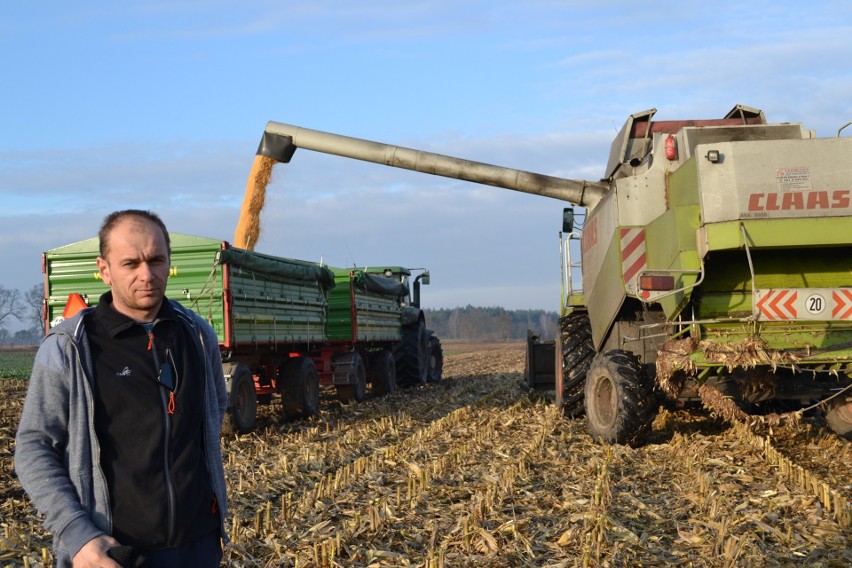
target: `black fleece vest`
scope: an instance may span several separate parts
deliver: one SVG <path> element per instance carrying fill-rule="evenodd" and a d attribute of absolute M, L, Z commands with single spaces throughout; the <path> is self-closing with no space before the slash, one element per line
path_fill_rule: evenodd
<path fill-rule="evenodd" d="M 114 310 L 110 292 L 101 297 L 98 307 L 86 320 L 86 330 L 92 349 L 95 372 L 95 426 L 100 446 L 100 463 L 108 484 L 113 521 L 113 535 L 119 542 L 145 550 L 172 548 L 188 543 L 218 528 L 219 521 L 203 450 L 204 388 L 203 361 L 189 330 L 166 299 L 151 330 Z"/>

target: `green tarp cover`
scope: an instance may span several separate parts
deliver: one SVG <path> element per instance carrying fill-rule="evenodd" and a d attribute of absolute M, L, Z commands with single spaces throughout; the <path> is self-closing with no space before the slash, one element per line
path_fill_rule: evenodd
<path fill-rule="evenodd" d="M 407 296 L 409 292 L 408 288 L 406 284 L 381 275 L 370 274 L 357 270 L 354 275 L 354 285 L 362 288 L 368 291 L 391 296 Z"/>
<path fill-rule="evenodd" d="M 246 270 L 271 275 L 311 282 L 319 282 L 323 288 L 327 290 L 335 286 L 333 272 L 326 267 L 310 262 L 271 256 L 236 248 L 222 250 L 218 254 L 218 262 Z"/>

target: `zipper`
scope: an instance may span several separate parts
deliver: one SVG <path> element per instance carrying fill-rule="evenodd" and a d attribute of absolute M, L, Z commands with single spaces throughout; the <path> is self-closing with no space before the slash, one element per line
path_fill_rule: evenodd
<path fill-rule="evenodd" d="M 176 503 L 175 491 L 170 472 L 169 453 L 170 444 L 169 443 L 171 427 L 171 421 L 168 415 L 168 403 L 166 400 L 164 389 L 160 388 L 161 401 L 165 410 L 164 417 L 164 442 L 163 446 L 164 458 L 164 476 L 167 498 L 167 512 L 168 516 L 167 533 L 167 542 L 171 544 L 173 542 L 175 527 L 175 501 Z"/>
<path fill-rule="evenodd" d="M 158 383 L 157 387 L 160 393 L 160 398 L 164 412 L 163 416 L 164 430 L 163 450 L 164 466 L 164 478 L 167 500 L 167 542 L 172 545 L 174 538 L 176 520 L 176 499 L 175 490 L 170 470 L 170 448 L 171 420 L 169 415 L 174 413 L 174 390 L 168 389 Z M 148 334 L 149 338 L 148 348 L 152 353 L 155 372 L 159 372 L 160 364 L 155 345 L 153 329 L 159 322 L 157 319 Z M 169 400 L 166 399 L 165 390 L 169 390 Z M 170 365 L 167 352 L 165 365 Z"/>

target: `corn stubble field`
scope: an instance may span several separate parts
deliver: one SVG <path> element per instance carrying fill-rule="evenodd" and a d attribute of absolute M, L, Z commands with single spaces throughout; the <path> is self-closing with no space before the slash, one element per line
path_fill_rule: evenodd
<path fill-rule="evenodd" d="M 558 567 L 567 566 L 852 566 L 852 443 L 838 439 L 812 416 L 797 427 L 756 433 L 696 411 L 663 410 L 655 423 L 651 442 L 639 448 L 595 444 L 585 432 L 583 422 L 563 420 L 550 403 L 525 394 L 519 387 L 524 361 L 522 345 L 445 345 L 445 378 L 440 384 L 405 390 L 356 405 L 341 406 L 329 395 L 318 418 L 297 422 L 281 422 L 276 403 L 261 407 L 257 430 L 254 434 L 222 436 L 232 513 L 228 528 L 232 544 L 224 557 L 228 566 L 411 566 Z M 48 536 L 12 473 L 13 438 L 25 390 L 26 381 L 4 380 L 0 426 L 0 519 L 0 565 L 52 565 Z"/>

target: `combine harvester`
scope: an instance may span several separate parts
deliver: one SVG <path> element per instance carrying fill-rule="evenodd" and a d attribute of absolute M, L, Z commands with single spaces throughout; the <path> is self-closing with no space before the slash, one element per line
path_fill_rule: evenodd
<path fill-rule="evenodd" d="M 419 302 L 421 284 L 429 284 L 429 271 L 422 270 L 412 279 L 412 270 L 397 266 L 343 269 L 231 247 L 226 241 L 170 232 L 172 254 L 167 296 L 196 311 L 212 325 L 218 336 L 228 388 L 231 425 L 242 434 L 254 430 L 258 402 L 267 403 L 279 393 L 283 416 L 288 419 L 312 416 L 319 411 L 321 386 L 334 387 L 338 398 L 344 402 L 365 400 L 369 381 L 376 396 L 392 392 L 400 385 L 418 385 L 441 380 L 443 356 L 439 339 L 428 330 Z M 46 251 L 43 256 L 45 279 L 45 326 L 49 326 L 87 306 L 95 304 L 106 289 L 97 270 L 98 238 L 92 238 Z"/>
<path fill-rule="evenodd" d="M 761 407 L 773 401 L 802 407 L 819 404 L 830 427 L 842 437 L 852 438 L 852 176 L 852 138 L 818 138 L 799 124 L 768 124 L 761 110 L 738 105 L 721 119 L 653 121 L 654 109 L 631 115 L 613 142 L 602 181 L 568 180 L 269 121 L 259 148 L 260 155 L 286 163 L 301 148 L 559 199 L 587 209 L 582 231 L 574 226 L 574 208 L 563 209 L 561 332 L 552 342 L 529 338 L 525 386 L 532 390 L 555 389 L 555 399 L 569 417 L 585 414 L 589 433 L 605 442 L 638 444 L 648 432 L 664 396 L 672 400 L 698 400 L 725 417 L 769 421 Z M 569 244 L 579 239 L 581 262 L 575 267 Z M 582 289 L 575 289 L 572 272 L 582 269 Z"/>

